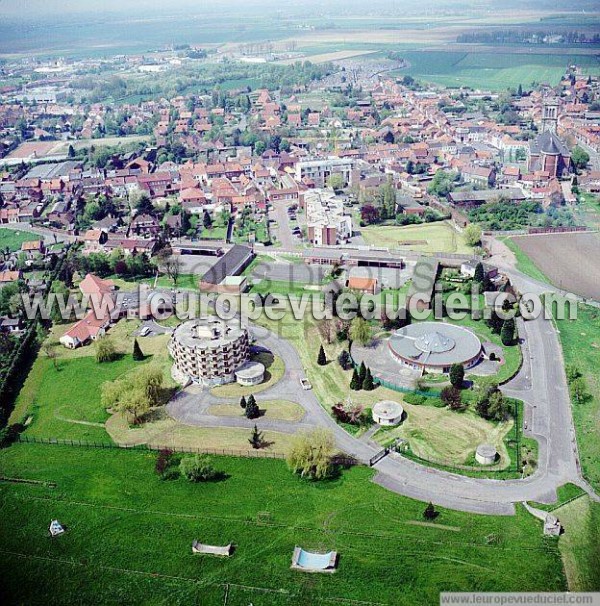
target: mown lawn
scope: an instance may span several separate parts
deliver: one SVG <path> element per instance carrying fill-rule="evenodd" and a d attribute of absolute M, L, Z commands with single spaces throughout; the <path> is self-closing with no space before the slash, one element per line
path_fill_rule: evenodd
<path fill-rule="evenodd" d="M 101 387 L 104 382 L 114 380 L 131 370 L 140 363 L 134 361 L 130 355 L 109 363 L 97 364 L 94 357 L 90 356 L 70 359 L 58 359 L 56 365 L 41 352 L 34 365 L 19 396 L 11 420 L 20 421 L 31 416 L 32 420 L 26 431 L 28 437 L 34 437 L 110 441 L 103 425 L 109 416 L 101 404 Z"/>
<path fill-rule="evenodd" d="M 361 233 L 365 241 L 369 244 L 403 250 L 409 250 L 427 253 L 435 252 L 468 254 L 472 252 L 472 248 L 466 244 L 464 237 L 447 222 L 443 221 L 409 226 L 373 226 L 361 228 Z"/>
<path fill-rule="evenodd" d="M 21 249 L 21 245 L 25 242 L 38 240 L 41 238 L 35 234 L 11 229 L 0 228 L 0 251 L 4 251 L 8 248 L 12 253 Z"/>
<path fill-rule="evenodd" d="M 576 366 L 582 374 L 586 384 L 590 398 L 582 403 L 573 402 L 572 408 L 579 452 L 584 475 L 596 490 L 600 490 L 600 379 L 598 373 L 600 366 L 600 310 L 584 305 L 578 305 L 578 316 L 576 320 L 565 319 L 556 321 L 563 350 L 565 364 Z"/>
<path fill-rule="evenodd" d="M 0 539 L 3 582 L 0 594 L 6 603 L 69 603 L 224 604 L 243 606 L 318 604 L 323 600 L 417 606 L 438 603 L 440 591 L 549 591 L 566 589 L 556 538 L 543 538 L 540 523 L 519 507 L 515 517 L 480 516 L 443 510 L 432 525 L 421 526 L 424 504 L 394 494 L 369 482 L 371 470 L 357 467 L 326 483 L 310 483 L 292 475 L 282 461 L 214 458 L 214 465 L 228 475 L 224 481 L 196 485 L 183 480 L 161 481 L 154 473 L 156 454 L 131 451 L 113 451 L 54 446 L 17 445 L 0 452 L 2 475 L 53 482 L 57 486 L 0 483 L 0 511 L 4 530 Z M 316 550 L 336 549 L 340 555 L 338 572 L 332 575 L 308 575 L 289 570 L 294 545 Z M 193 539 L 215 544 L 234 542 L 237 551 L 229 560 L 191 554 Z M 52 540 L 46 535 L 49 521 L 56 518 L 69 529 L 65 535 Z"/>

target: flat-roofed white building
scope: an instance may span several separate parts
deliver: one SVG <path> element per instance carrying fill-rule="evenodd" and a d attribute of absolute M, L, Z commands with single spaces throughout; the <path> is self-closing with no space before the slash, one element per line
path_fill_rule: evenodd
<path fill-rule="evenodd" d="M 352 174 L 354 162 L 350 159 L 346 159 L 335 157 L 331 157 L 322 159 L 303 161 L 297 163 L 295 167 L 296 172 L 295 177 L 298 182 L 302 182 L 306 180 L 312 181 L 316 187 L 320 188 L 325 187 L 330 176 L 336 174 L 341 175 L 344 181 L 344 186 L 352 184 Z"/>
<path fill-rule="evenodd" d="M 331 246 L 345 242 L 353 235 L 352 215 L 345 214 L 344 202 L 343 198 L 336 196 L 332 190 L 311 190 L 304 193 L 304 203 L 306 211 L 308 241 L 317 246 Z"/>

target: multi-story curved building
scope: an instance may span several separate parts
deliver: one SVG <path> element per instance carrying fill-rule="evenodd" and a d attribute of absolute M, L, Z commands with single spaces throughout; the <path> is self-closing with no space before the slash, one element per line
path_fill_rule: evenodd
<path fill-rule="evenodd" d="M 249 337 L 246 329 L 238 325 L 229 325 L 214 316 L 185 322 L 179 325 L 174 332 L 168 346 L 170 354 L 174 360 L 173 376 L 182 382 L 190 381 L 207 386 L 219 385 L 235 381 L 235 372 L 249 360 Z"/>

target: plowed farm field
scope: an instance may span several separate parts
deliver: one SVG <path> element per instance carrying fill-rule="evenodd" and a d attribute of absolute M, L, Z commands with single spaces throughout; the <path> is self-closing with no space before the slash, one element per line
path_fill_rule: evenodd
<path fill-rule="evenodd" d="M 564 290 L 586 297 L 600 300 L 600 233 L 565 233 L 562 234 L 521 236 L 513 238 L 514 242 L 556 286 Z"/>

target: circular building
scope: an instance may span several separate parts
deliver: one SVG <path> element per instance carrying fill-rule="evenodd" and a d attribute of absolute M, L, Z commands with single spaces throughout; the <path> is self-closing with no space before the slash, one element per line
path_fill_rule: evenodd
<path fill-rule="evenodd" d="M 476 335 L 467 329 L 455 325 L 438 322 L 420 322 L 405 327 L 394 332 L 388 342 L 389 348 L 394 358 L 402 364 L 412 369 L 432 373 L 448 373 L 452 364 L 460 364 L 466 369 L 473 367 L 480 361 L 483 355 L 482 344 Z"/>
<path fill-rule="evenodd" d="M 262 363 L 254 361 L 249 361 L 235 371 L 236 382 L 240 385 L 245 386 L 253 386 L 258 385 L 264 381 L 265 367 Z"/>
<path fill-rule="evenodd" d="M 173 374 L 198 384 L 208 386 L 219 385 L 235 381 L 235 372 L 249 360 L 249 339 L 247 330 L 239 325 L 229 325 L 214 316 L 185 322 L 179 325 L 173 333 L 168 347 L 175 364 L 176 370 Z"/>
<path fill-rule="evenodd" d="M 373 421 L 378 424 L 384 426 L 391 426 L 399 424 L 401 422 L 404 411 L 403 407 L 397 402 L 389 400 L 383 400 L 375 404 L 372 409 L 372 413 Z"/>
<path fill-rule="evenodd" d="M 482 465 L 490 465 L 495 463 L 498 455 L 496 448 L 494 446 L 487 444 L 481 444 L 476 448 L 475 458 L 478 463 Z"/>

